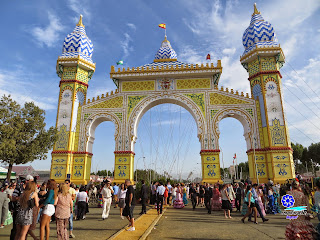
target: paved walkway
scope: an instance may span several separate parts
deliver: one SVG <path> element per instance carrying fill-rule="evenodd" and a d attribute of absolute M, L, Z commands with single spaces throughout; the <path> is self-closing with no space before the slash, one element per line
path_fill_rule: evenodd
<path fill-rule="evenodd" d="M 223 211 L 215 211 L 210 216 L 204 208 L 197 208 L 194 212 L 190 205 L 182 209 L 169 208 L 151 232 L 147 239 L 153 240 L 162 239 L 193 240 L 199 239 L 203 240 L 224 239 L 246 239 L 244 240 L 253 239 L 263 240 L 272 239 L 285 239 L 285 231 L 286 225 L 290 222 L 282 215 L 268 215 L 269 221 L 264 223 L 259 217 L 258 220 L 259 224 L 257 225 L 246 221 L 244 225 L 240 219 L 243 217 L 238 213 L 232 213 L 232 219 L 225 219 Z M 313 219 L 312 223 L 317 224 L 317 220 Z"/>

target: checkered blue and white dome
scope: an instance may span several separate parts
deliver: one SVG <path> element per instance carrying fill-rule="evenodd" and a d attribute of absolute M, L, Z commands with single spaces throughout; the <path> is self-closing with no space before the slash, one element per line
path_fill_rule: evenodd
<path fill-rule="evenodd" d="M 269 47 L 278 47 L 279 45 L 273 26 L 267 21 L 265 21 L 258 10 L 257 9 L 255 4 L 254 6 L 254 12 L 251 19 L 249 27 L 246 29 L 243 35 L 242 39 L 245 50 L 243 54 L 244 55 L 248 53 L 252 50 L 256 48 Z"/>
<path fill-rule="evenodd" d="M 157 52 L 155 56 L 155 60 L 169 60 L 170 62 L 170 59 L 175 60 L 177 59 L 177 55 L 173 48 L 171 46 L 170 42 L 168 41 L 166 36 L 165 35 L 165 39 L 162 43 L 160 48 Z"/>
<path fill-rule="evenodd" d="M 59 57 L 65 58 L 69 58 L 81 56 L 79 57 L 91 63 L 93 63 L 92 58 L 93 49 L 93 45 L 91 41 L 87 36 L 86 34 L 85 27 L 82 23 L 82 16 L 81 14 L 79 22 L 74 29 L 73 32 L 67 35 L 64 41 L 62 55 Z"/>

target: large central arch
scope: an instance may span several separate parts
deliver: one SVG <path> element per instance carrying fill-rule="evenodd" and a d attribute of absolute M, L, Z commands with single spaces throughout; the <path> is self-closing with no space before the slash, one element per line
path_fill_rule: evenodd
<path fill-rule="evenodd" d="M 158 94 L 154 94 L 156 95 L 151 95 L 142 100 L 137 106 L 133 112 L 132 112 L 128 121 L 128 132 L 132 137 L 131 148 L 134 152 L 134 144 L 137 137 L 137 131 L 139 123 L 144 114 L 150 109 L 155 106 L 168 103 L 173 104 L 180 106 L 189 112 L 193 117 L 196 123 L 197 127 L 197 135 L 201 144 L 203 137 L 201 137 L 204 132 L 207 132 L 207 128 L 205 122 L 205 120 L 199 108 L 192 100 L 185 96 L 181 94 L 169 94 L 171 95 L 165 94 L 166 95 Z"/>

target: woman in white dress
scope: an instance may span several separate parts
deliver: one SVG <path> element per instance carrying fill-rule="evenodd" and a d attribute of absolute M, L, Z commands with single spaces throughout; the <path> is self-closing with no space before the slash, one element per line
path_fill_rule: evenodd
<path fill-rule="evenodd" d="M 173 206 L 174 208 L 178 208 L 179 209 L 184 207 L 184 205 L 182 197 L 182 189 L 180 185 L 181 184 L 179 184 L 176 191 L 176 195 L 175 200 Z"/>

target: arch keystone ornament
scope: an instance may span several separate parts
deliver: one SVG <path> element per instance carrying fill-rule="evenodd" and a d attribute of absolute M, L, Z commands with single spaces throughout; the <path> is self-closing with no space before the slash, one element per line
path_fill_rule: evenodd
<path fill-rule="evenodd" d="M 116 90 L 91 99 L 86 99 L 88 85 L 96 67 L 92 60 L 93 45 L 87 36 L 81 18 L 74 31 L 65 38 L 62 55 L 57 58 L 57 75 L 61 77 L 57 118 L 57 125 L 59 136 L 52 153 L 51 178 L 61 182 L 67 178 L 76 183 L 86 184 L 90 179 L 90 175 L 95 129 L 102 121 L 112 121 L 115 127 L 115 150 L 114 181 L 121 184 L 126 179 L 134 180 L 134 147 L 138 138 L 137 131 L 140 120 L 149 109 L 160 104 L 169 103 L 178 105 L 186 109 L 194 118 L 201 147 L 200 151 L 203 182 L 214 183 L 221 180 L 220 170 L 219 123 L 223 118 L 232 117 L 241 122 L 247 146 L 250 176 L 253 181 L 267 182 L 269 178 L 281 183 L 294 177 L 294 169 L 291 146 L 282 101 L 282 87 L 280 69 L 284 63 L 284 55 L 277 40 L 274 29 L 270 23 L 265 20 L 255 6 L 249 26 L 244 32 L 242 40 L 245 50 L 239 61 L 248 72 L 251 96 L 234 90 L 218 86 L 222 70 L 222 65 L 220 60 L 215 64 L 194 64 L 181 62 L 166 36 L 152 62 L 138 67 L 118 68 L 111 66 L 110 77 L 116 86 Z"/>

